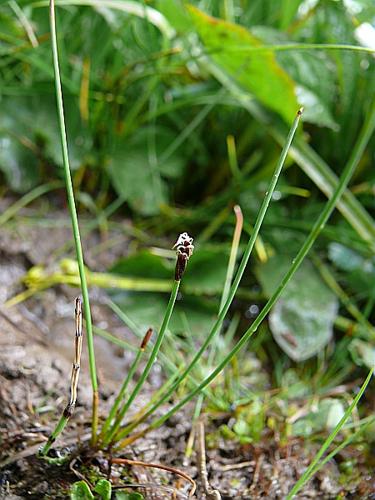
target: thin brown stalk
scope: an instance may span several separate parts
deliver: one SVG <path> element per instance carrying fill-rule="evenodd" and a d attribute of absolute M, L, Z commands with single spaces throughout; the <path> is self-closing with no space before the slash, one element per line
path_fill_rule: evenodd
<path fill-rule="evenodd" d="M 48 459 L 48 453 L 55 441 L 62 432 L 73 414 L 76 405 L 80 368 L 80 364 L 82 349 L 82 341 L 83 337 L 82 326 L 82 303 L 79 297 L 75 301 L 75 344 L 74 359 L 72 365 L 70 388 L 70 395 L 68 403 L 64 410 L 62 415 L 55 428 L 44 445 L 40 450 L 38 454 L 41 457 Z M 59 459 L 49 459 L 58 463 Z"/>
<path fill-rule="evenodd" d="M 169 472 L 177 475 L 183 478 L 190 483 L 192 487 L 189 493 L 189 497 L 193 496 L 196 490 L 196 484 L 194 480 L 188 475 L 182 471 L 178 469 L 168 466 L 160 464 L 150 463 L 145 462 L 141 461 L 122 458 L 112 458 L 112 464 L 128 465 L 133 466 L 141 466 L 151 468 L 155 468 Z"/>
<path fill-rule="evenodd" d="M 198 437 L 197 441 L 198 445 L 197 457 L 198 463 L 198 470 L 202 483 L 203 487 L 207 500 L 221 500 L 221 495 L 219 491 L 212 488 L 209 483 L 208 478 L 206 459 L 205 440 L 205 435 L 204 424 L 202 420 L 199 420 L 196 425 L 197 425 L 197 429 Z"/>

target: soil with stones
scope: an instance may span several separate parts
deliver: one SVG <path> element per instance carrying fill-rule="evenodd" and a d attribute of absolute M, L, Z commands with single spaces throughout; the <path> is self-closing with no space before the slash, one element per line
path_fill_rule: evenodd
<path fill-rule="evenodd" d="M 66 430 L 55 444 L 60 450 L 65 447 L 72 453 L 70 462 L 63 466 L 49 465 L 36 458 L 36 451 L 47 438 L 66 403 L 73 351 L 73 303 L 77 290 L 62 285 L 46 290 L 11 308 L 5 307 L 4 302 L 21 290 L 20 279 L 35 264 L 56 266 L 60 249 L 72 238 L 68 220 L 61 214 L 41 214 L 26 210 L 16 224 L 9 223 L 0 230 L 0 335 L 0 499 L 68 499 L 71 484 L 83 478 L 90 484 L 109 473 L 108 455 L 89 450 L 91 392 L 88 374 L 87 354 L 84 350 L 77 408 Z M 261 444 L 244 446 L 225 440 L 216 441 L 215 449 L 207 449 L 207 471 L 211 488 L 218 490 L 223 499 L 284 498 L 312 458 L 305 453 L 302 441 L 295 440 L 281 448 L 272 437 Z M 191 428 L 191 408 L 186 408 L 168 422 L 164 427 L 142 439 L 124 452 L 123 457 L 170 466 L 181 470 L 198 482 L 194 498 L 206 498 L 199 473 L 197 450 L 188 458 L 184 455 Z M 146 499 L 188 498 L 191 485 L 184 479 L 172 473 L 141 466 L 127 467 L 112 464 L 111 473 L 114 494 L 125 485 L 131 485 L 129 491 L 139 491 Z M 332 461 L 307 486 L 297 498 L 375 498 L 375 476 L 364 469 L 360 479 L 351 485 L 340 485 L 338 465 Z M 95 343 L 101 390 L 101 414 L 105 414 L 133 356 L 97 337 Z M 103 240 L 95 231 L 85 238 L 87 264 L 94 270 L 105 270 L 117 258 L 127 252 L 128 238 L 121 230 L 112 230 L 108 237 L 117 243 L 113 246 L 103 245 L 103 252 L 93 251 Z M 105 305 L 104 290 L 90 289 L 94 323 L 131 342 L 131 334 Z M 160 367 L 156 365 L 145 391 L 137 401 L 138 405 L 146 402 L 152 390 L 160 385 Z M 206 426 L 207 434 L 214 430 L 217 422 L 211 420 Z"/>

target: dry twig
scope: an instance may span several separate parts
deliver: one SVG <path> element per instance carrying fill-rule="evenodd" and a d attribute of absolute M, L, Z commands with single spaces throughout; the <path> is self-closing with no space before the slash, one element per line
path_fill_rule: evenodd
<path fill-rule="evenodd" d="M 189 476 L 183 472 L 178 469 L 168 466 L 160 464 L 150 463 L 145 462 L 141 461 L 122 458 L 112 458 L 112 464 L 118 464 L 136 466 L 140 466 L 159 469 L 176 474 L 191 483 L 192 487 L 189 493 L 189 497 L 192 497 L 194 495 L 196 488 L 196 484 L 194 480 Z"/>
<path fill-rule="evenodd" d="M 207 466 L 206 463 L 205 438 L 204 424 L 202 420 L 197 422 L 198 438 L 198 469 L 204 490 L 207 500 L 221 500 L 221 495 L 219 491 L 212 488 L 211 487 L 208 480 Z"/>

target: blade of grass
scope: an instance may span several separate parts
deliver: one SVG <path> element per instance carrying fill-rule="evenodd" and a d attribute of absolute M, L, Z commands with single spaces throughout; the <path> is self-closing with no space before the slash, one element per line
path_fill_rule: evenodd
<path fill-rule="evenodd" d="M 176 353 L 180 354 L 178 349 L 172 344 L 166 353 L 160 350 L 158 356 L 160 356 L 162 367 L 168 369 L 170 378 L 171 379 L 175 380 L 180 373 L 182 373 L 185 368 L 184 356 L 179 356 L 183 358 L 178 360 L 171 360 Z M 116 304 L 109 300 L 108 303 L 109 307 L 113 310 L 124 323 L 129 328 L 136 334 L 138 338 L 142 338 L 142 333 L 140 329 Z M 163 394 L 164 390 L 160 390 L 158 395 L 152 395 L 151 401 L 145 406 L 149 407 Z M 193 387 L 198 386 L 198 381 L 190 373 L 189 378 L 189 384 Z M 120 341 L 106 332 L 105 338 L 120 345 L 122 341 Z M 205 396 L 210 399 L 210 394 L 205 393 Z M 171 380 L 170 384 L 166 384 L 166 388 L 173 383 Z M 133 346 L 128 348 L 132 350 L 136 350 Z M 127 347 L 123 342 L 123 348 Z M 149 343 L 147 347 L 151 346 Z"/>
<path fill-rule="evenodd" d="M 187 377 L 217 333 L 220 329 L 224 319 L 235 296 L 252 251 L 270 202 L 280 174 L 286 158 L 301 116 L 303 110 L 299 110 L 293 123 L 286 142 L 282 151 L 274 173 L 267 191 L 264 198 L 257 217 L 253 232 L 249 240 L 242 259 L 225 303 L 219 314 L 217 319 L 206 339 L 186 369 L 169 391 L 161 400 L 150 409 L 145 418 L 151 414 L 170 397 L 181 382 Z"/>
<path fill-rule="evenodd" d="M 202 390 L 208 386 L 248 341 L 257 330 L 268 314 L 299 267 L 324 227 L 339 200 L 346 188 L 361 158 L 365 148 L 375 128 L 375 101 L 362 128 L 357 142 L 350 158 L 343 172 L 339 183 L 330 199 L 329 199 L 297 255 L 293 260 L 291 266 L 281 281 L 279 285 L 258 316 L 234 347 L 212 372 L 209 376 L 204 379 L 199 386 L 192 391 L 182 400 L 166 413 L 162 416 L 150 424 L 147 428 L 124 440 L 119 445 L 120 448 L 126 446 L 141 436 L 145 435 L 149 430 L 154 429 L 160 426 Z M 167 399 L 163 398 L 158 405 L 156 405 L 148 412 L 148 416 Z M 190 365 L 186 371 L 189 371 Z"/>
<path fill-rule="evenodd" d="M 314 475 L 327 463 L 333 458 L 343 449 L 351 443 L 355 439 L 367 429 L 375 420 L 375 416 L 370 416 L 367 421 L 364 422 L 362 426 L 357 429 L 353 434 L 349 436 L 341 443 L 319 463 L 315 467 L 311 473 L 310 478 Z M 349 426 L 344 426 L 345 429 Z"/>
<path fill-rule="evenodd" d="M 236 205 L 233 209 L 236 217 L 236 223 L 233 236 L 229 260 L 227 270 L 226 277 L 220 304 L 219 311 L 222 309 L 228 297 L 233 278 L 238 249 L 243 226 L 243 215 L 240 206 Z M 193 416 L 193 423 L 197 422 L 197 421 L 200 416 L 205 396 L 204 394 L 200 394 L 197 399 Z M 193 449 L 195 430 L 195 425 L 193 424 L 186 448 L 185 454 L 187 457 L 191 456 Z M 208 366 L 212 366 L 217 350 L 217 342 L 211 346 L 211 350 L 208 356 Z"/>
<path fill-rule="evenodd" d="M 95 444 L 97 431 L 98 419 L 98 408 L 99 400 L 94 347 L 91 314 L 88 290 L 85 272 L 84 260 L 77 214 L 75 203 L 73 186 L 70 169 L 66 131 L 61 83 L 59 67 L 58 48 L 57 41 L 55 15 L 54 4 L 54 0 L 50 0 L 50 24 L 55 85 L 59 124 L 66 188 L 72 226 L 75 243 L 75 247 L 80 277 L 86 323 L 89 358 L 90 375 L 93 395 L 92 412 L 92 443 Z"/>
<path fill-rule="evenodd" d="M 238 164 L 237 154 L 236 147 L 235 139 L 233 135 L 228 135 L 226 139 L 227 146 L 228 160 L 228 161 L 233 178 L 238 182 L 241 179 L 242 175 L 241 171 Z"/>
<path fill-rule="evenodd" d="M 369 372 L 360 390 L 349 407 L 348 407 L 343 416 L 323 444 L 308 468 L 294 486 L 287 496 L 285 500 L 291 500 L 318 470 L 317 466 L 320 459 L 327 450 L 357 405 L 372 377 L 374 369 L 373 367 Z"/>
<path fill-rule="evenodd" d="M 313 255 L 312 260 L 326 284 L 337 296 L 346 309 L 351 315 L 364 329 L 367 333 L 369 339 L 375 340 L 375 329 L 344 290 L 336 280 L 329 268 L 317 255 Z"/>
<path fill-rule="evenodd" d="M 144 353 L 149 340 L 152 334 L 152 330 L 150 327 L 147 331 L 140 345 L 136 355 L 130 367 L 127 375 L 124 380 L 123 384 L 116 398 L 114 403 L 111 408 L 108 416 L 106 420 L 103 425 L 102 430 L 100 434 L 100 439 L 104 437 L 107 433 L 112 423 L 116 416 L 119 407 L 125 396 L 128 386 L 132 379 L 138 367 Z"/>
<path fill-rule="evenodd" d="M 169 301 L 162 324 L 159 331 L 158 335 L 149 359 L 143 372 L 132 392 L 125 404 L 119 412 L 114 424 L 103 439 L 104 445 L 109 444 L 118 430 L 125 415 L 134 400 L 140 391 L 156 359 L 170 321 L 179 290 L 180 281 L 175 280 L 172 289 Z"/>
<path fill-rule="evenodd" d="M 217 214 L 209 223 L 203 230 L 199 236 L 198 236 L 197 240 L 201 244 L 210 240 L 213 236 L 223 225 L 230 214 L 230 207 L 226 206 L 221 210 Z"/>
<path fill-rule="evenodd" d="M 338 182 L 337 176 L 317 153 L 307 144 L 301 140 L 297 140 L 294 149 L 291 150 L 291 155 L 301 168 L 328 198 L 331 196 Z M 375 249 L 375 224 L 370 215 L 358 201 L 351 191 L 348 190 L 343 193 L 342 198 L 338 204 L 338 208 L 350 224 L 356 231 L 369 245 L 373 249 Z M 274 136 L 277 140 L 278 134 L 275 130 Z"/>
<path fill-rule="evenodd" d="M 33 47 L 34 48 L 38 47 L 39 44 L 31 23 L 23 11 L 19 6 L 15 0 L 9 0 L 9 4 L 11 8 L 14 12 L 18 18 L 25 31 L 30 42 Z"/>
<path fill-rule="evenodd" d="M 166 149 L 162 154 L 160 158 L 160 163 L 166 162 L 171 156 L 179 147 L 190 135 L 203 121 L 210 112 L 216 105 L 220 103 L 221 98 L 225 95 L 226 89 L 222 88 L 218 93 L 215 100 L 211 103 L 202 108 L 200 111 L 188 125 L 186 125 L 179 135 L 176 138 Z"/>
<path fill-rule="evenodd" d="M 97 327 L 93 325 L 93 331 L 95 335 L 97 335 L 111 343 L 120 347 L 124 349 L 129 350 L 133 352 L 137 352 L 138 348 L 125 341 L 121 339 L 120 339 L 109 332 L 101 328 Z"/>
<path fill-rule="evenodd" d="M 222 295 L 221 300 L 219 311 L 223 308 L 228 298 L 231 285 L 233 278 L 237 255 L 242 231 L 243 223 L 243 215 L 240 206 L 236 205 L 233 209 L 235 214 L 236 219 L 236 223 L 234 232 L 229 260 L 228 264 L 226 277 Z"/>
<path fill-rule="evenodd" d="M 17 212 L 26 206 L 34 200 L 55 189 L 61 188 L 63 184 L 59 181 L 48 183 L 38 186 L 30 191 L 20 198 L 13 204 L 6 209 L 0 216 L 0 226 L 8 221 L 17 214 Z"/>

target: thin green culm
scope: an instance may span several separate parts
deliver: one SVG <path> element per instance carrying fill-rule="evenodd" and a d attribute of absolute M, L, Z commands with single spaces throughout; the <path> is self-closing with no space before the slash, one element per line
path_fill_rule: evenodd
<path fill-rule="evenodd" d="M 59 66 L 58 47 L 57 41 L 54 0 L 50 0 L 50 25 L 52 49 L 56 97 L 57 103 L 60 138 L 62 150 L 64 173 L 70 215 L 75 244 L 75 248 L 79 271 L 83 300 L 84 312 L 86 323 L 87 341 L 89 356 L 90 375 L 93 394 L 92 401 L 92 443 L 96 444 L 96 439 L 98 423 L 98 409 L 99 401 L 93 335 L 92 323 L 89 296 L 85 271 L 84 259 L 74 195 L 73 185 L 71 175 L 69 160 L 67 138 L 65 122 L 62 90 Z"/>

